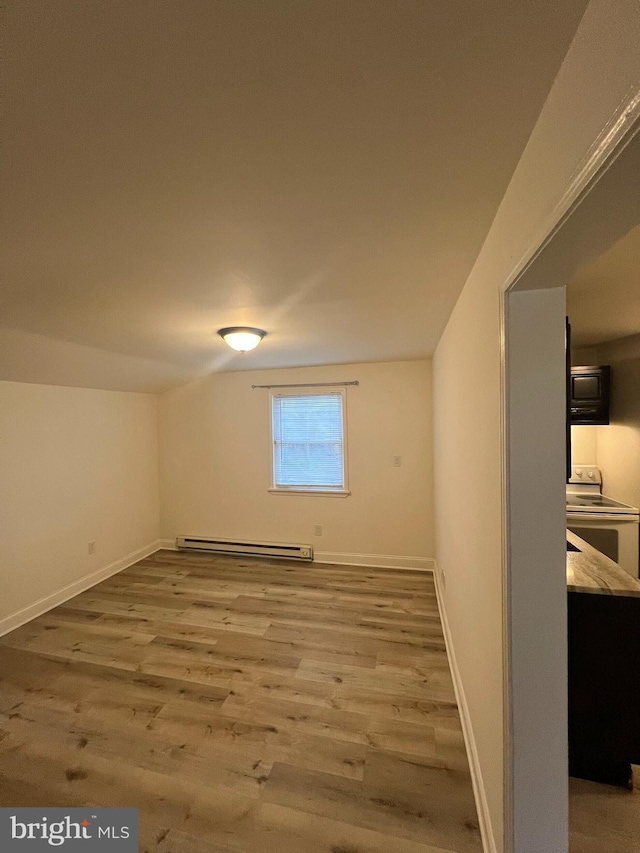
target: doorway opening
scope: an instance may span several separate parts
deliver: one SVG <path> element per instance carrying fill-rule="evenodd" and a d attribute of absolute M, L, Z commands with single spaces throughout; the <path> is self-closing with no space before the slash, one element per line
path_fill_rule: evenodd
<path fill-rule="evenodd" d="M 531 829 L 545 813 L 544 800 L 548 796 L 549 836 L 566 837 L 568 810 L 557 806 L 568 786 L 567 683 L 567 652 L 566 421 L 565 325 L 567 288 L 577 270 L 608 250 L 640 223 L 640 138 L 637 122 L 621 139 L 610 139 L 610 149 L 600 152 L 601 162 L 576 190 L 575 201 L 524 268 L 515 277 L 503 298 L 504 367 L 503 371 L 504 553 L 505 685 L 507 764 L 507 813 L 513 816 L 510 831 L 512 849 L 528 849 L 518 842 L 531 837 Z M 540 791 L 534 814 L 529 795 L 530 790 Z"/>

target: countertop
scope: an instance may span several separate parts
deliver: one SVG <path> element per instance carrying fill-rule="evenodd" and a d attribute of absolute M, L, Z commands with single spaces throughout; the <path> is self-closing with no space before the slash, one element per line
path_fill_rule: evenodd
<path fill-rule="evenodd" d="M 601 553 L 575 534 L 567 530 L 567 540 L 578 548 L 578 552 L 567 551 L 567 591 L 628 597 L 633 596 L 640 597 L 640 581 L 632 576 L 612 560 Z"/>

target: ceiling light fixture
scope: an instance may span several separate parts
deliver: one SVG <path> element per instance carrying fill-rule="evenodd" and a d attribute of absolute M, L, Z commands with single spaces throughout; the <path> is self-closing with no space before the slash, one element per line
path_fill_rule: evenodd
<path fill-rule="evenodd" d="M 218 333 L 231 348 L 242 353 L 255 349 L 267 333 L 263 330 L 257 328 L 238 326 L 233 327 L 229 327 L 218 330 Z"/>

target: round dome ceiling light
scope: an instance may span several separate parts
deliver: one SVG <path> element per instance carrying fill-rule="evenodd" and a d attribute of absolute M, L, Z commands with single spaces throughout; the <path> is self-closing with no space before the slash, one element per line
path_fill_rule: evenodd
<path fill-rule="evenodd" d="M 238 326 L 224 328 L 217 331 L 218 333 L 231 348 L 239 352 L 244 353 L 256 348 L 260 342 L 266 335 L 265 331 L 257 328 Z"/>

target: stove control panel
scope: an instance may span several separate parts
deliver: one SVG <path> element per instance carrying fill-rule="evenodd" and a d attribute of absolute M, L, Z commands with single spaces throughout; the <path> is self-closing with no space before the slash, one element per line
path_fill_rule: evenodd
<path fill-rule="evenodd" d="M 574 465 L 572 468 L 572 472 L 569 484 L 601 485 L 601 474 L 599 469 L 597 466 L 587 465 Z"/>

